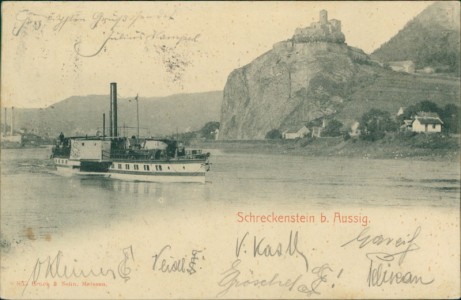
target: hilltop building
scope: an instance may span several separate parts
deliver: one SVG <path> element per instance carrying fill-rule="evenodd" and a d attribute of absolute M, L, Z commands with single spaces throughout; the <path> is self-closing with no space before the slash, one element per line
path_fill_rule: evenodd
<path fill-rule="evenodd" d="M 310 26 L 305 28 L 297 28 L 293 37 L 293 42 L 324 42 L 345 43 L 345 37 L 341 30 L 341 21 L 334 19 L 328 20 L 328 12 L 325 10 L 321 10 L 319 14 L 319 22 L 312 22 Z"/>
<path fill-rule="evenodd" d="M 325 10 L 321 10 L 319 14 L 319 22 L 312 22 L 309 27 L 301 28 L 297 28 L 292 38 L 287 40 L 276 43 L 273 45 L 273 49 L 277 50 L 289 51 L 300 50 L 307 44 L 316 44 L 316 47 L 329 51 L 328 43 L 330 43 L 346 45 L 345 40 L 345 36 L 341 30 L 341 21 L 334 19 L 328 20 L 328 12 Z M 369 56 L 359 48 L 348 46 L 347 49 L 348 53 L 353 60 L 357 62 L 369 62 L 370 60 Z"/>

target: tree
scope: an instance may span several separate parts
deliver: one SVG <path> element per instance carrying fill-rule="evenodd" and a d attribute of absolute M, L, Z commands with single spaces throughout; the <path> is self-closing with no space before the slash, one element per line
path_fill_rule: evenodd
<path fill-rule="evenodd" d="M 436 103 L 429 101 L 425 100 L 417 104 L 418 107 L 420 111 L 427 112 L 432 112 L 440 114 L 441 110 L 437 105 Z"/>
<path fill-rule="evenodd" d="M 180 133 L 178 137 L 179 140 L 183 141 L 187 144 L 192 140 L 196 138 L 197 136 L 197 132 L 187 132 L 183 133 Z"/>
<path fill-rule="evenodd" d="M 328 122 L 328 123 L 322 131 L 322 136 L 332 137 L 336 137 L 341 135 L 341 128 L 343 127 L 343 123 L 335 119 L 332 120 Z"/>
<path fill-rule="evenodd" d="M 205 138 L 206 139 L 215 139 L 216 128 L 217 129 L 219 129 L 221 123 L 212 121 L 206 123 L 199 132 L 200 132 L 201 136 Z"/>
<path fill-rule="evenodd" d="M 313 127 L 321 127 L 323 123 L 323 119 L 325 118 L 321 117 L 319 118 L 317 118 L 309 121 L 306 125 L 308 128 Z"/>
<path fill-rule="evenodd" d="M 397 124 L 393 121 L 389 112 L 376 109 L 372 109 L 362 115 L 359 128 L 361 131 L 361 138 L 365 140 L 375 141 L 384 137 L 386 132 L 395 131 L 397 128 Z"/>
<path fill-rule="evenodd" d="M 442 116 L 443 110 L 437 106 L 437 104 L 433 102 L 426 100 L 425 100 L 413 105 L 409 106 L 405 109 L 403 114 L 398 118 L 401 122 L 406 119 L 410 119 L 414 117 L 418 112 L 432 112 L 436 113 L 440 116 Z"/>
<path fill-rule="evenodd" d="M 271 130 L 265 135 L 265 139 L 281 139 L 282 137 L 282 136 L 281 132 L 277 129 L 273 129 Z"/>
<path fill-rule="evenodd" d="M 459 133 L 460 127 L 460 109 L 461 108 L 456 105 L 452 104 L 447 104 L 441 111 L 439 115 L 441 118 L 443 122 L 443 127 L 446 132 L 453 133 Z"/>

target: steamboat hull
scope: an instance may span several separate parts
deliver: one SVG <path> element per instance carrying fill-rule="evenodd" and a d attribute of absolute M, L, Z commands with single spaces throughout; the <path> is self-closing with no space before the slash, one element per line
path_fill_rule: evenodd
<path fill-rule="evenodd" d="M 106 174 L 112 162 L 85 161 L 83 160 L 76 160 L 65 158 L 54 158 L 53 161 L 56 167 L 57 172 L 63 175 L 68 176 L 76 175 L 85 176 L 102 176 Z"/>
<path fill-rule="evenodd" d="M 126 161 L 122 160 L 120 161 L 114 161 L 110 167 L 108 173 L 110 178 L 128 181 L 164 182 L 204 183 L 206 178 L 205 174 L 209 169 L 209 163 L 205 160 L 181 161 L 182 160 L 174 161 Z"/>
<path fill-rule="evenodd" d="M 211 168 L 208 159 L 182 160 L 146 161 L 129 160 L 118 160 L 110 162 L 87 161 L 83 160 L 75 160 L 67 158 L 52 158 L 58 173 L 64 176 L 83 176 L 88 177 L 90 176 L 103 177 L 127 181 L 164 182 L 205 183 L 206 179 L 205 173 Z"/>
<path fill-rule="evenodd" d="M 76 174 L 80 172 L 80 161 L 76 160 L 72 160 L 68 158 L 53 157 L 53 161 L 55 166 L 58 173 L 65 176 L 70 176 Z"/>

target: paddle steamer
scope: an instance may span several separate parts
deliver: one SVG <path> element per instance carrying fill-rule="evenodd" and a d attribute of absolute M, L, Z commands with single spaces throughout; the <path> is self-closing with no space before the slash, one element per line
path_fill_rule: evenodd
<path fill-rule="evenodd" d="M 57 143 L 53 148 L 51 156 L 56 167 L 59 172 L 67 175 L 100 176 L 124 180 L 163 182 L 205 182 L 205 174 L 210 170 L 209 153 L 204 153 L 200 150 L 192 150 L 186 149 L 183 143 L 175 140 L 167 139 L 143 138 L 134 136 L 130 138 L 118 136 L 117 125 L 117 106 L 116 83 L 111 83 L 110 136 L 74 137 L 66 137 L 61 133 Z"/>

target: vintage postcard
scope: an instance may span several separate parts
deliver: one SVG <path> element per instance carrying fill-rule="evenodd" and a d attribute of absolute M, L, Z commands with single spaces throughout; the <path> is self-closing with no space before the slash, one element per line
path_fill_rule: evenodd
<path fill-rule="evenodd" d="M 458 1 L 364 2 L 299 1 L 243 2 L 51 2 L 3 1 L 1 12 L 1 249 L 0 292 L 1 299 L 371 299 L 460 298 L 460 5 Z"/>

